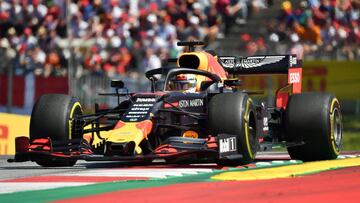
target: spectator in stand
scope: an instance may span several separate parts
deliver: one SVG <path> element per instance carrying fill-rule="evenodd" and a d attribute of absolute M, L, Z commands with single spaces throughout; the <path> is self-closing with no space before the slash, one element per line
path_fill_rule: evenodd
<path fill-rule="evenodd" d="M 247 16 L 247 8 L 246 1 L 244 0 L 217 0 L 215 4 L 218 14 L 219 12 L 225 25 L 224 26 L 224 33 L 227 35 L 230 31 L 231 27 L 233 26 L 237 19 L 239 20 L 237 21 L 241 23 L 245 23 Z M 242 18 L 239 17 L 241 16 Z"/>
<path fill-rule="evenodd" d="M 272 4 L 272 0 L 177 0 L 155 1 L 140 0 L 134 1 L 104 0 L 83 0 L 71 1 L 68 13 L 65 0 L 24 0 L 20 1 L 12 0 L 0 0 L 0 43 L 9 49 L 8 53 L 16 53 L 12 59 L 16 74 L 23 74 L 32 73 L 35 69 L 35 74 L 47 76 L 52 75 L 65 75 L 67 67 L 66 60 L 75 57 L 83 68 L 79 73 L 101 75 L 107 74 L 112 77 L 126 74 L 134 76 L 133 72 L 142 71 L 160 66 L 165 56 L 176 57 L 183 50 L 175 45 L 177 41 L 190 39 L 205 40 L 209 43 L 208 48 L 216 49 L 218 44 L 216 39 L 229 33 L 233 25 L 244 23 L 248 16 L 248 10 L 254 14 Z M 291 43 L 288 50 L 304 50 L 304 53 L 325 50 L 330 53 L 337 49 L 347 58 L 358 58 L 360 54 L 359 45 L 360 41 L 359 24 L 359 2 L 352 0 L 305 0 L 293 6 L 290 1 L 282 1 L 281 6 L 281 13 L 276 23 L 270 22 L 268 28 L 270 36 L 270 43 Z M 242 47 L 252 53 L 264 53 L 268 46 L 261 37 L 249 40 L 247 46 Z M 71 53 L 68 49 L 69 43 L 74 44 L 75 53 Z M 69 28 L 67 21 L 68 16 L 70 20 Z M 5 54 L 10 57 L 15 54 Z"/>
<path fill-rule="evenodd" d="M 165 41 L 169 39 L 172 36 L 176 35 L 176 28 L 175 26 L 171 24 L 171 17 L 168 15 L 164 15 L 164 16 L 160 18 L 159 26 L 157 30 L 156 31 L 156 35 L 161 38 L 161 39 Z"/>
<path fill-rule="evenodd" d="M 327 54 L 331 55 L 336 50 L 340 51 L 344 58 L 353 59 L 359 56 L 359 44 L 357 27 L 359 20 L 359 9 L 358 4 L 354 1 L 347 0 L 339 1 L 322 0 L 318 1 L 314 0 L 310 1 L 300 1 L 296 8 L 292 8 L 292 4 L 288 1 L 282 2 L 282 14 L 277 18 L 278 22 L 269 26 L 270 39 L 275 42 L 276 41 L 280 42 L 282 37 L 279 33 L 283 33 L 282 35 L 289 39 L 288 42 L 293 43 L 292 47 L 297 47 L 297 50 L 303 50 L 305 54 L 320 51 L 322 55 Z M 284 30 L 282 24 L 284 23 L 288 24 L 285 32 L 280 30 Z M 301 44 L 304 48 L 298 48 Z M 294 41 L 297 37 L 300 39 Z"/>
<path fill-rule="evenodd" d="M 296 21 L 294 22 L 293 27 L 294 31 L 299 35 L 302 40 L 311 42 L 312 43 L 318 45 L 322 45 L 322 40 L 320 32 L 320 27 L 314 23 L 313 19 L 309 17 L 309 18 L 306 19 L 306 22 L 304 26 L 302 25 L 300 25 L 300 23 Z"/>
<path fill-rule="evenodd" d="M 200 3 L 196 2 L 192 4 L 192 15 L 197 17 L 199 20 L 199 25 L 202 26 L 202 27 L 206 25 L 207 21 L 207 15 L 206 17 L 205 12 L 204 8 L 205 9 Z"/>
<path fill-rule="evenodd" d="M 184 20 L 180 19 L 179 18 L 176 22 L 177 34 L 177 38 L 178 36 L 179 41 L 182 41 L 186 40 L 187 37 L 185 31 L 186 26 L 184 25 L 186 24 Z"/>
<path fill-rule="evenodd" d="M 142 70 L 140 71 L 145 72 L 152 69 L 160 68 L 161 66 L 161 61 L 159 57 L 156 53 L 154 49 L 150 48 L 147 48 L 145 51 L 141 66 Z"/>
<path fill-rule="evenodd" d="M 189 26 L 184 30 L 185 36 L 187 40 L 199 40 L 204 39 L 205 35 L 205 30 L 201 27 L 199 25 L 200 21 L 198 17 L 196 16 L 191 16 L 189 19 Z"/>
<path fill-rule="evenodd" d="M 221 23 L 222 23 L 222 19 L 220 15 L 218 15 L 216 7 L 210 7 L 207 13 L 207 27 L 211 28 L 215 26 L 216 27 L 220 27 Z"/>
<path fill-rule="evenodd" d="M 21 67 L 17 73 L 31 72 L 36 66 L 36 74 L 48 76 L 52 74 L 58 65 L 48 61 L 56 61 L 55 52 L 61 59 L 59 63 L 62 67 L 62 56 L 70 57 L 66 47 L 68 43 L 64 38 L 69 37 L 76 44 L 83 46 L 95 45 L 97 48 L 96 52 L 92 51 L 86 53 L 86 47 L 79 47 L 75 49 L 84 53 L 75 53 L 75 57 L 82 60 L 84 72 L 94 72 L 97 76 L 102 71 L 111 75 L 122 74 L 137 69 L 133 66 L 140 66 L 142 60 L 139 53 L 144 52 L 151 64 L 157 64 L 157 60 L 150 56 L 158 54 L 165 56 L 177 57 L 181 50 L 175 43 L 179 40 L 194 39 L 203 40 L 210 31 L 205 26 L 209 23 L 215 27 L 220 27 L 220 19 L 216 18 L 216 13 L 212 12 L 213 17 L 212 22 L 208 21 L 206 13 L 214 7 L 215 1 L 203 0 L 196 1 L 174 0 L 155 2 L 149 4 L 145 1 L 93 0 L 86 0 L 72 1 L 69 6 L 70 10 L 70 28 L 67 27 L 66 16 L 66 5 L 64 0 L 56 0 L 48 2 L 41 0 L 8 1 L 0 0 L 0 38 L 9 37 L 9 44 L 18 50 L 18 56 Z M 36 55 L 38 65 L 31 65 L 33 61 L 32 55 Z M 210 37 L 212 42 L 216 32 L 212 31 Z M 41 71 L 41 67 L 46 66 L 46 70 Z M 11 27 L 11 36 L 7 34 Z M 44 53 L 46 58 L 44 62 Z"/>
<path fill-rule="evenodd" d="M 45 77 L 52 76 L 66 76 L 67 73 L 66 70 L 61 67 L 60 58 L 59 54 L 56 52 L 54 51 L 48 54 L 48 55 L 45 63 L 43 76 Z"/>
<path fill-rule="evenodd" d="M 284 1 L 283 3 L 282 1 L 280 14 L 277 18 L 277 19 L 280 23 L 283 22 L 289 27 L 291 27 L 294 20 L 294 16 L 291 2 L 289 1 Z M 276 26 L 277 25 L 273 26 L 276 27 Z"/>

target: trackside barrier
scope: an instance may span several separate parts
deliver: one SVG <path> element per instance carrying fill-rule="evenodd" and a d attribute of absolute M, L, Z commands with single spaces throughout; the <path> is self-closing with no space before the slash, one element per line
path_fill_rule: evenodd
<path fill-rule="evenodd" d="M 15 137 L 22 136 L 28 136 L 29 132 L 30 116 L 23 116 L 4 113 L 0 113 L 0 155 L 14 155 L 15 153 Z"/>
<path fill-rule="evenodd" d="M 320 92 L 330 92 L 337 96 L 345 108 L 347 113 L 356 113 L 360 114 L 360 62 L 356 61 L 308 61 L 304 60 L 303 69 L 302 92 L 309 92 L 313 91 Z M 78 97 L 85 108 L 93 108 L 94 103 L 97 102 L 102 106 L 107 105 L 112 106 L 116 105 L 116 98 L 98 96 L 98 93 L 109 92 L 115 91 L 110 88 L 110 78 L 105 76 L 84 75 L 75 80 L 71 89 L 74 95 Z M 25 82 L 15 82 L 20 87 L 24 86 L 20 84 L 25 84 L 24 88 L 14 87 L 13 105 L 22 108 L 28 108 L 26 113 L 31 112 L 31 107 L 35 100 L 43 93 L 67 93 L 67 78 L 58 78 L 58 81 L 54 82 L 53 78 L 44 79 L 42 80 L 35 76 L 35 80 L 30 80 Z M 286 85 L 287 81 L 286 76 L 277 75 L 267 76 L 260 76 L 256 75 L 252 76 L 247 75 L 242 77 L 244 89 L 253 90 L 265 90 L 265 97 L 273 95 L 278 88 Z M 130 92 L 146 91 L 150 89 L 149 81 L 144 78 L 134 79 L 122 76 L 117 78 L 123 80 Z M 6 91 L 6 75 L 0 76 L 0 111 L 4 111 L 6 98 L 9 95 Z M 27 95 L 33 90 L 34 95 Z M 29 84 L 32 81 L 33 85 Z"/>

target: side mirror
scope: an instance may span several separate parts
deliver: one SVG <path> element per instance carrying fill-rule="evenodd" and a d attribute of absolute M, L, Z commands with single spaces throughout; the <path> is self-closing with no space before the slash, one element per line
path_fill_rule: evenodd
<path fill-rule="evenodd" d="M 124 88 L 124 82 L 121 80 L 111 80 L 111 87 L 120 89 Z"/>
<path fill-rule="evenodd" d="M 228 86 L 242 86 L 242 84 L 243 84 L 241 80 L 235 79 L 227 79 L 229 80 L 224 80 L 224 84 Z"/>

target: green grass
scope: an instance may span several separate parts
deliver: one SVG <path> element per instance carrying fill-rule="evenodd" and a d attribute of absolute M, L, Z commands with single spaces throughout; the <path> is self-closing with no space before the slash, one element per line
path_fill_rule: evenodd
<path fill-rule="evenodd" d="M 346 115 L 344 115 L 343 118 L 344 131 L 355 131 L 360 132 L 360 116 Z"/>
<path fill-rule="evenodd" d="M 351 132 L 345 131 L 343 137 L 343 146 L 342 150 L 345 151 L 360 151 L 360 131 L 355 132 Z"/>
<path fill-rule="evenodd" d="M 356 151 L 354 150 L 360 151 L 360 116 L 354 116 L 344 115 L 343 118 L 343 128 L 344 132 L 343 137 L 343 150 L 346 151 Z"/>

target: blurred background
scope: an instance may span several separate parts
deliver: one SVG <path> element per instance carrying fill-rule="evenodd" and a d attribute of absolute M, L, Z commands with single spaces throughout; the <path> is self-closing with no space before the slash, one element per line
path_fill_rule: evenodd
<path fill-rule="evenodd" d="M 144 71 L 167 65 L 167 58 L 176 58 L 183 49 L 176 46 L 176 42 L 184 40 L 202 40 L 206 42 L 205 50 L 213 50 L 219 55 L 229 55 L 242 56 L 272 54 L 295 54 L 304 61 L 303 80 L 303 91 L 321 91 L 334 93 L 341 101 L 345 122 L 345 128 L 350 135 L 360 135 L 360 45 L 360 0 L 294 0 L 290 1 L 268 0 L 0 0 L 0 112 L 29 115 L 35 102 L 44 93 L 63 93 L 78 97 L 86 111 L 91 111 L 95 102 L 105 107 L 116 103 L 116 98 L 104 98 L 97 95 L 101 92 L 111 92 L 110 79 L 122 79 L 130 91 L 147 91 L 150 83 L 143 76 Z M 263 77 L 242 77 L 245 89 L 266 90 L 265 98 L 272 104 L 275 90 L 286 82 L 286 77 L 276 75 Z"/>

